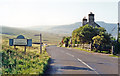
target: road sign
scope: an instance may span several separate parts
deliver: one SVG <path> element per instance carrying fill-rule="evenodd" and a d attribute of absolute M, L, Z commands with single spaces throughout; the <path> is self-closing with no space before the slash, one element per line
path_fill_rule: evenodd
<path fill-rule="evenodd" d="M 10 46 L 14 46 L 15 50 L 16 48 L 16 46 L 24 46 L 25 48 L 24 52 L 26 55 L 26 46 L 32 46 L 32 39 L 26 39 L 23 35 L 19 35 L 19 36 L 16 37 L 18 38 L 10 39 L 9 40 L 9 44 Z"/>
<path fill-rule="evenodd" d="M 13 39 L 9 39 L 9 45 L 12 46 L 32 46 L 32 39 L 24 39 L 26 38 L 22 35 L 17 36 L 19 37 Z"/>
<path fill-rule="evenodd" d="M 27 45 L 27 39 L 14 39 L 13 41 L 13 45 L 19 45 L 17 46 L 21 45 L 25 45 L 23 46 Z"/>

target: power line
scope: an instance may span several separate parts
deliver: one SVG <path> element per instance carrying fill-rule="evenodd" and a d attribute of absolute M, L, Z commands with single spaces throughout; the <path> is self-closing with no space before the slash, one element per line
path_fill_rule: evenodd
<path fill-rule="evenodd" d="M 112 34 L 112 33 L 115 29 L 117 26 L 115 26 L 111 31 L 110 33 Z"/>

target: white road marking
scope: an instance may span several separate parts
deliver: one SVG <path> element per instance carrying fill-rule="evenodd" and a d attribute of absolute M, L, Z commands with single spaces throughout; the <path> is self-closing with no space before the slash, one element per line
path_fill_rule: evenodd
<path fill-rule="evenodd" d="M 81 62 L 85 65 L 92 70 L 97 74 L 99 74 L 98 72 L 86 63 L 81 60 L 82 59 L 77 58 L 77 60 Z M 65 53 L 68 55 L 73 57 L 75 56 L 69 53 Z M 100 76 L 102 75 L 98 75 Z"/>
<path fill-rule="evenodd" d="M 65 53 L 68 55 L 73 57 L 75 56 L 69 53 Z"/>
<path fill-rule="evenodd" d="M 94 69 L 87 64 L 80 59 L 78 57 L 77 60 L 81 62 L 89 68 L 94 71 L 95 71 L 96 74 L 100 74 L 96 71 L 94 70 L 96 69 Z"/>

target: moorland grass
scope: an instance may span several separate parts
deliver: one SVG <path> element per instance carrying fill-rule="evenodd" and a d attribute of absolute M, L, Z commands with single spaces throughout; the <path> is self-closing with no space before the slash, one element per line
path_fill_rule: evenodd
<path fill-rule="evenodd" d="M 25 47 L 17 47 L 17 50 L 13 48 L 14 47 L 8 45 L 8 41 L 7 40 L 3 40 L 2 49 L 2 53 L 1 51 L 2 55 L 2 74 L 44 74 L 45 69 L 46 70 L 48 63 L 48 61 L 50 57 L 49 57 L 47 52 L 46 51 L 44 46 L 43 48 L 43 52 L 40 56 L 39 49 L 39 45 L 34 45 L 31 47 L 27 47 L 27 50 L 25 55 L 23 48 Z"/>

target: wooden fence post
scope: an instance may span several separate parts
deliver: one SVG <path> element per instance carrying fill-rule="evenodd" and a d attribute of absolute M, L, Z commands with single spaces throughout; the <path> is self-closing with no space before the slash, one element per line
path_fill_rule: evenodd
<path fill-rule="evenodd" d="M 26 47 L 25 45 L 24 53 L 26 54 Z"/>
<path fill-rule="evenodd" d="M 42 35 L 40 33 L 40 54 L 42 54 Z"/>

